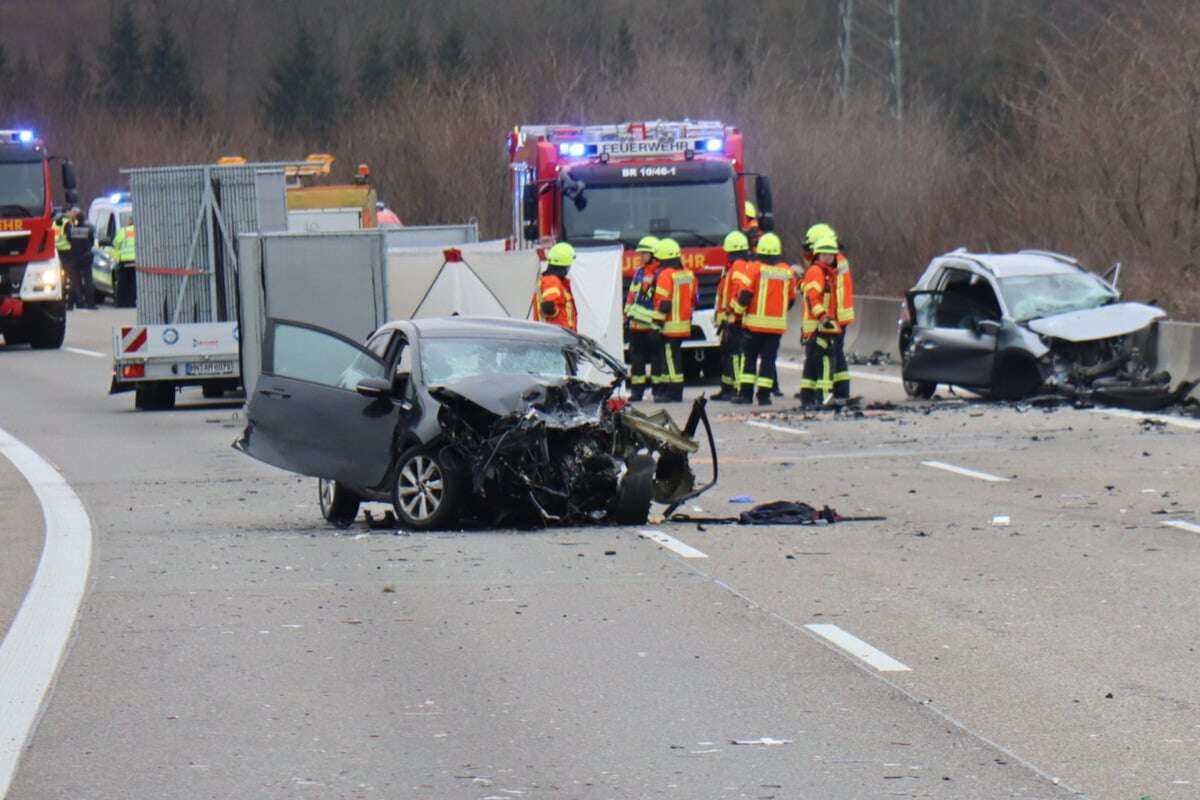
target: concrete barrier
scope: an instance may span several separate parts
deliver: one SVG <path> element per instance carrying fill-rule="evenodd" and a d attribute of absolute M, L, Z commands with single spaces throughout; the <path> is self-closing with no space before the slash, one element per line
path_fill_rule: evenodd
<path fill-rule="evenodd" d="M 846 330 L 845 353 L 867 356 L 877 351 L 885 352 L 898 362 L 897 326 L 900 298 L 860 295 L 855 298 L 856 321 Z M 790 360 L 802 360 L 804 350 L 800 335 L 802 319 L 801 304 L 799 300 L 789 313 L 788 329 L 780 348 L 781 355 Z"/>
<path fill-rule="evenodd" d="M 1200 324 L 1192 323 L 1166 321 L 1155 324 L 1154 343 L 1158 369 L 1170 371 L 1172 388 L 1178 387 L 1181 383 L 1200 379 Z M 1200 389 L 1193 391 L 1190 396 L 1194 399 L 1200 400 Z"/>

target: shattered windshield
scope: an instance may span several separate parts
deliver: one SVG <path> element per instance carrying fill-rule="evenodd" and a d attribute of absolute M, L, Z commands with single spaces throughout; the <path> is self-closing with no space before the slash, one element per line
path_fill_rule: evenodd
<path fill-rule="evenodd" d="M 522 339 L 485 339 L 448 337 L 427 339 L 422 341 L 420 358 L 425 384 L 431 386 L 448 384 L 474 377 L 490 375 L 531 375 L 541 378 L 558 379 L 575 375 L 573 361 L 560 343 L 531 341 Z"/>
<path fill-rule="evenodd" d="M 648 232 L 663 236 L 670 236 L 685 245 L 721 241 L 728 232 L 738 227 L 733 178 L 719 181 L 667 183 L 633 183 L 618 185 L 592 185 L 587 187 L 576 201 L 566 198 L 563 203 L 563 226 L 565 240 L 575 243 L 635 241 Z"/>
<path fill-rule="evenodd" d="M 42 161 L 0 163 L 0 217 L 32 217 L 42 214 L 45 206 L 45 185 Z"/>
<path fill-rule="evenodd" d="M 1084 273 L 1067 273 L 1063 274 L 1014 276 L 999 279 L 999 285 L 1007 306 L 1014 319 L 1021 321 L 1099 307 L 1117 301 L 1117 293 L 1094 275 Z"/>

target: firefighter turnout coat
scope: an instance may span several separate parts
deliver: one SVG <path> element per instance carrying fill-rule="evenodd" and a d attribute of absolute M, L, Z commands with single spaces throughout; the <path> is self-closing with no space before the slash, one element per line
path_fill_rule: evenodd
<path fill-rule="evenodd" d="M 539 287 L 533 298 L 533 319 L 566 328 L 573 331 L 577 331 L 577 312 L 569 279 L 565 276 L 547 273 L 540 277 Z M 545 303 L 553 304 L 553 313 L 543 314 L 541 306 Z"/>
<path fill-rule="evenodd" d="M 698 282 L 691 271 L 681 266 L 673 266 L 659 269 L 654 296 L 654 307 L 661 320 L 662 335 L 669 338 L 687 338 L 691 336 L 692 315 L 698 296 Z M 664 303 L 669 303 L 669 310 L 664 310 Z"/>
<path fill-rule="evenodd" d="M 819 330 L 821 316 L 827 314 L 829 318 L 820 332 L 835 335 L 841 333 L 855 321 L 853 283 L 848 260 L 839 253 L 834 265 L 825 265 L 815 259 L 804 274 L 802 289 L 804 294 L 802 321 L 802 335 L 806 340 Z"/>

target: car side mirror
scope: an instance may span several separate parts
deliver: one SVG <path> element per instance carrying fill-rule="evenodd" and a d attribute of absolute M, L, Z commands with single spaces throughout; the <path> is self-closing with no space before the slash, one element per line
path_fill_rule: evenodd
<path fill-rule="evenodd" d="M 524 186 L 522 192 L 523 237 L 527 241 L 536 241 L 540 236 L 539 213 L 539 187 L 534 181 Z"/>
<path fill-rule="evenodd" d="M 974 326 L 975 332 L 979 335 L 990 335 L 995 336 L 999 334 L 1002 328 L 1001 324 L 997 320 L 984 319 L 976 322 Z"/>
<path fill-rule="evenodd" d="M 759 214 L 759 226 L 762 231 L 772 231 L 774 227 L 773 202 L 770 180 L 766 175 L 759 175 L 756 180 L 755 191 L 756 206 Z"/>
<path fill-rule="evenodd" d="M 381 398 L 389 394 L 392 390 L 392 385 L 386 379 L 368 377 L 360 380 L 355 388 L 356 392 L 365 397 L 376 399 Z"/>
<path fill-rule="evenodd" d="M 64 189 L 69 193 L 74 193 L 77 188 L 77 180 L 74 166 L 72 162 L 68 161 L 64 161 L 61 168 L 61 178 Z"/>

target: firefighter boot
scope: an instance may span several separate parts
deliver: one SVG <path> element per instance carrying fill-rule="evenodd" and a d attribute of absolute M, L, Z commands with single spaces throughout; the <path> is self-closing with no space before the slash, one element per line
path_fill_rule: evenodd
<path fill-rule="evenodd" d="M 639 384 L 632 387 L 631 391 L 630 400 L 632 402 L 639 402 L 644 400 L 644 386 Z"/>
<path fill-rule="evenodd" d="M 753 384 L 747 384 L 740 387 L 739 392 L 732 398 L 732 403 L 737 404 L 752 404 L 754 388 Z"/>
<path fill-rule="evenodd" d="M 719 392 L 712 396 L 710 399 L 714 401 L 729 401 L 733 399 L 735 395 L 733 388 L 727 384 L 723 384 Z"/>
<path fill-rule="evenodd" d="M 677 383 L 672 386 L 671 400 L 675 402 L 683 402 L 684 384 L 682 383 Z"/>
<path fill-rule="evenodd" d="M 818 394 L 816 390 L 804 388 L 800 391 L 801 408 L 815 408 L 818 404 Z"/>
<path fill-rule="evenodd" d="M 759 406 L 767 406 L 772 405 L 772 390 L 769 388 L 759 388 L 757 394 L 757 401 Z"/>

